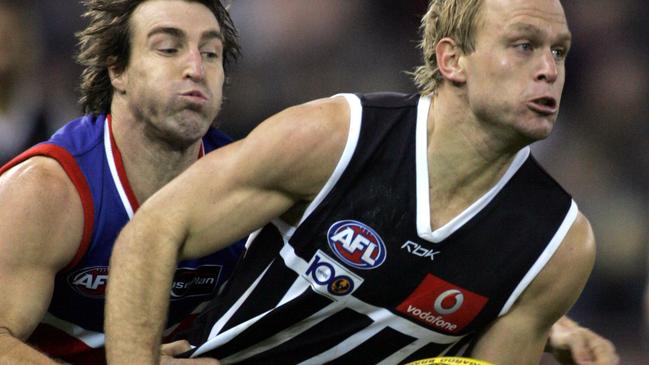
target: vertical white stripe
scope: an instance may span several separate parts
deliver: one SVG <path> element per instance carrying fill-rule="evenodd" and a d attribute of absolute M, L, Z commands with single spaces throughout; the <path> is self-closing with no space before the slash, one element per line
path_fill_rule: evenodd
<path fill-rule="evenodd" d="M 312 202 L 310 203 L 297 226 L 299 226 L 325 198 L 333 188 L 338 181 L 350 162 L 356 148 L 360 134 L 362 118 L 362 106 L 359 97 L 353 94 L 338 94 L 331 97 L 342 96 L 348 101 L 350 109 L 349 131 L 345 147 L 341 156 L 331 176 Z"/>
<path fill-rule="evenodd" d="M 345 147 L 341 156 L 332 174 L 312 202 L 308 205 L 299 222 L 298 225 L 302 223 L 328 195 L 340 178 L 351 160 L 356 148 L 360 134 L 362 119 L 362 107 L 359 97 L 353 94 L 337 94 L 332 97 L 343 96 L 348 102 L 350 109 L 350 113 L 349 130 Z M 281 229 L 282 233 L 288 235 L 289 239 L 295 231 L 295 227 L 287 225 L 279 219 L 276 219 L 272 222 Z"/>
<path fill-rule="evenodd" d="M 112 177 L 114 183 L 126 212 L 129 218 L 132 219 L 133 215 L 133 209 L 123 187 L 117 170 L 110 139 L 110 129 L 108 125 L 108 118 L 106 118 L 104 122 L 104 142 L 105 152 L 108 163 Z"/>
<path fill-rule="evenodd" d="M 289 245 L 286 239 L 281 251 L 280 249 L 280 254 L 284 262 L 286 267 L 300 267 L 305 273 L 308 266 L 307 262 L 295 254 L 293 247 Z M 297 297 L 310 287 L 310 283 L 302 278 L 303 277 L 298 274 L 294 282 L 276 306 L 278 307 L 296 298 Z"/>
<path fill-rule="evenodd" d="M 429 238 L 431 230 L 429 184 L 428 161 L 427 145 L 428 119 L 428 115 L 431 103 L 431 95 L 420 97 L 417 109 L 416 134 L 415 138 L 416 176 L 417 216 L 417 230 L 420 237 L 424 239 L 432 241 L 432 238 Z"/>
<path fill-rule="evenodd" d="M 545 266 L 559 247 L 577 217 L 578 211 L 577 205 L 573 200 L 569 209 L 562 223 L 546 248 L 520 282 L 514 290 L 506 302 L 499 314 L 501 316 L 508 312 L 517 299 L 539 273 Z"/>

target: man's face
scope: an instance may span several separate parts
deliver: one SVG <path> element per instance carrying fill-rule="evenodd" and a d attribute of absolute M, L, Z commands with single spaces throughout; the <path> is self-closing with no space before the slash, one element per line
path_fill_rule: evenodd
<path fill-rule="evenodd" d="M 175 147 L 184 148 L 194 143 L 202 137 L 216 117 L 221 106 L 224 77 L 222 57 L 223 48 L 219 24 L 213 13 L 201 3 L 179 0 L 152 0 L 141 3 L 135 10 L 130 19 L 131 33 L 131 51 L 128 67 L 117 76 L 120 80 L 116 89 L 125 96 L 129 110 L 133 117 L 146 123 L 145 130 Z"/>
<path fill-rule="evenodd" d="M 475 52 L 462 57 L 466 69 L 468 100 L 473 113 L 482 121 L 494 127 L 505 126 L 529 142 L 547 137 L 556 120 L 565 78 L 565 57 L 570 45 L 570 34 L 565 16 L 559 0 L 485 0 L 480 11 L 475 40 Z"/>

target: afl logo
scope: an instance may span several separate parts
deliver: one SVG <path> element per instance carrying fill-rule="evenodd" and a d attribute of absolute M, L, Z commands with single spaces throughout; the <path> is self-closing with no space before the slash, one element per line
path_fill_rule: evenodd
<path fill-rule="evenodd" d="M 370 227 L 360 222 L 352 220 L 345 220 L 334 223 L 329 229 L 327 235 L 328 242 L 330 247 L 337 257 L 347 264 L 355 268 L 362 269 L 373 269 L 378 267 L 386 260 L 386 250 L 385 245 L 379 235 Z"/>
<path fill-rule="evenodd" d="M 108 267 L 104 266 L 96 266 L 94 267 L 87 267 L 72 273 L 68 277 L 68 283 L 75 291 L 84 296 L 92 298 L 104 298 L 108 275 Z"/>
<path fill-rule="evenodd" d="M 453 313 L 457 311 L 462 305 L 464 301 L 464 296 L 461 291 L 455 289 L 451 289 L 443 292 L 438 296 L 434 302 L 434 307 L 435 311 L 441 315 L 448 315 Z"/>

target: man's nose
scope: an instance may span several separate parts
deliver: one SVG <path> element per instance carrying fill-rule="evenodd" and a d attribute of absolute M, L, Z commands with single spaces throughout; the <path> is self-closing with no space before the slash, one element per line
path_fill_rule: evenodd
<path fill-rule="evenodd" d="M 546 52 L 544 52 L 539 62 L 538 68 L 536 72 L 536 80 L 550 82 L 548 83 L 553 83 L 557 80 L 558 76 L 558 70 L 557 61 L 551 49 Z"/>
<path fill-rule="evenodd" d="M 200 50 L 196 49 L 189 51 L 186 58 L 186 62 L 183 76 L 186 78 L 189 78 L 195 81 L 199 81 L 204 79 L 205 73 L 205 67 Z"/>

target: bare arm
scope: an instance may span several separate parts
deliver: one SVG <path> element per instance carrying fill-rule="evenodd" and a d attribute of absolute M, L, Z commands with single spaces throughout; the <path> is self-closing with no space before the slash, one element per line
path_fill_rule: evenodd
<path fill-rule="evenodd" d="M 147 201 L 120 235 L 113 251 L 107 297 L 106 317 L 107 354 L 110 364 L 155 364 L 158 360 L 159 342 L 168 306 L 168 297 L 173 270 L 178 259 L 203 256 L 216 250 L 260 227 L 285 212 L 295 204 L 312 199 L 329 177 L 342 153 L 346 140 L 349 120 L 346 101 L 338 98 L 319 101 L 288 109 L 264 122 L 245 139 L 209 154 L 200 160 Z"/>
<path fill-rule="evenodd" d="M 480 338 L 472 354 L 476 358 L 487 360 L 500 365 L 538 364 L 548 337 L 551 326 L 568 311 L 577 299 L 583 288 L 592 269 L 595 256 L 594 238 L 588 220 L 580 213 L 560 247 L 539 275 L 523 293 L 509 313 L 495 321 Z"/>
<path fill-rule="evenodd" d="M 0 254 L 0 286 L 2 290 L 0 297 L 0 363 L 23 364 L 55 364 L 52 360 L 24 343 L 43 317 L 51 300 L 56 272 L 69 263 L 75 254 L 81 239 L 83 223 L 81 201 L 73 185 L 56 161 L 43 157 L 34 157 L 13 168 L 0 177 Z"/>

